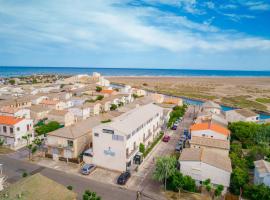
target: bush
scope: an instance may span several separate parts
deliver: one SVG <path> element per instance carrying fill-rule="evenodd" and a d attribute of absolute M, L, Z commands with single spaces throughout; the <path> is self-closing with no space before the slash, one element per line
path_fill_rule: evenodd
<path fill-rule="evenodd" d="M 23 172 L 22 175 L 23 178 L 28 176 L 28 173 L 27 172 Z"/>
<path fill-rule="evenodd" d="M 185 105 L 181 106 L 175 106 L 170 114 L 170 118 L 168 122 L 167 127 L 170 128 L 175 122 L 175 121 L 184 115 L 187 107 L 188 106 Z"/>
<path fill-rule="evenodd" d="M 189 176 L 185 176 L 180 172 L 177 169 L 176 171 L 173 175 L 168 178 L 167 183 L 167 187 L 168 189 L 176 192 L 180 189 L 187 190 L 185 191 L 195 192 L 196 190 L 196 185 L 195 180 L 194 180 Z"/>
<path fill-rule="evenodd" d="M 110 110 L 112 111 L 117 109 L 117 105 L 115 104 L 111 104 Z"/>
<path fill-rule="evenodd" d="M 102 87 L 98 86 L 96 86 L 96 92 L 98 92 L 102 91 Z"/>
<path fill-rule="evenodd" d="M 89 191 L 91 190 L 86 190 L 83 195 L 83 200 L 101 200 L 101 197 L 100 196 L 96 196 L 98 195 L 94 192 Z"/>
<path fill-rule="evenodd" d="M 142 153 L 146 152 L 145 151 L 145 145 L 141 143 L 140 143 L 139 147 L 139 151 Z"/>
<path fill-rule="evenodd" d="M 68 185 L 67 188 L 69 190 L 73 190 L 73 187 L 70 185 Z"/>
<path fill-rule="evenodd" d="M 101 123 L 107 123 L 111 122 L 111 119 L 109 119 L 101 121 Z"/>
<path fill-rule="evenodd" d="M 101 100 L 105 97 L 102 95 L 98 95 L 96 98 L 96 100 Z"/>
<path fill-rule="evenodd" d="M 161 132 L 160 134 L 153 142 L 150 146 L 150 147 L 147 148 L 144 153 L 143 155 L 145 158 L 148 154 L 154 147 L 159 141 L 163 136 L 164 134 L 164 132 Z"/>

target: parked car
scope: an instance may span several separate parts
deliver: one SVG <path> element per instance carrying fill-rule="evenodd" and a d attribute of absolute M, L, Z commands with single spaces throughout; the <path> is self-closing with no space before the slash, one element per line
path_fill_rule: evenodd
<path fill-rule="evenodd" d="M 187 137 L 185 135 L 181 135 L 180 138 L 180 140 L 186 141 Z"/>
<path fill-rule="evenodd" d="M 177 130 L 177 126 L 173 125 L 171 129 L 173 130 Z"/>
<path fill-rule="evenodd" d="M 82 168 L 81 169 L 81 174 L 85 175 L 89 175 L 96 167 L 95 165 L 91 164 L 84 164 Z"/>
<path fill-rule="evenodd" d="M 164 142 L 168 142 L 170 140 L 170 136 L 169 135 L 165 135 L 162 140 Z"/>
<path fill-rule="evenodd" d="M 128 180 L 129 179 L 131 175 L 130 172 L 126 171 L 127 172 L 124 172 L 119 176 L 117 180 L 117 184 L 121 185 L 125 185 Z"/>
<path fill-rule="evenodd" d="M 175 151 L 179 152 L 182 151 L 183 147 L 182 145 L 178 143 L 175 148 Z"/>

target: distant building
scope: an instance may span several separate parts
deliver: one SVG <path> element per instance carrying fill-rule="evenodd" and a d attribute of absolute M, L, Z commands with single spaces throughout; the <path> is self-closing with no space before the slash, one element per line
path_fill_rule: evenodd
<path fill-rule="evenodd" d="M 167 97 L 166 97 L 163 102 L 165 104 L 171 104 L 177 106 L 182 106 L 183 104 L 183 100 L 181 98 Z"/>
<path fill-rule="evenodd" d="M 259 160 L 254 162 L 255 167 L 254 170 L 254 184 L 265 184 L 265 185 L 270 187 L 270 162 L 268 162 L 264 160 Z"/>
<path fill-rule="evenodd" d="M 225 116 L 222 112 L 222 114 L 218 114 L 206 112 L 202 111 L 204 112 L 199 112 L 195 121 L 195 123 L 213 123 L 221 126 L 226 127 L 228 126 L 228 122 L 225 118 Z"/>
<path fill-rule="evenodd" d="M 139 146 L 142 142 L 146 147 L 150 145 L 153 141 L 159 134 L 164 121 L 162 108 L 153 104 L 148 104 L 133 109 L 113 119 L 113 121 L 109 123 L 105 123 L 93 128 L 93 163 L 100 167 L 107 168 L 112 170 L 121 171 L 125 171 L 133 166 L 134 162 L 134 158 L 139 151 Z"/>
<path fill-rule="evenodd" d="M 208 150 L 203 148 L 202 149 L 192 148 L 185 148 L 182 152 L 179 159 L 181 173 L 191 176 L 196 182 L 197 185 L 201 185 L 204 180 L 210 179 L 212 184 L 217 185 L 224 185 L 224 194 L 226 191 L 230 184 L 230 176 L 232 171 L 231 162 L 228 156 L 225 156 L 213 151 Z"/>
<path fill-rule="evenodd" d="M 227 111 L 224 113 L 226 114 L 226 118 L 228 121 L 229 122 L 235 122 L 239 121 L 252 122 L 258 122 L 259 120 L 259 114 L 256 113 L 250 110 L 246 109 L 237 109 L 233 110 Z"/>
<path fill-rule="evenodd" d="M 48 107 L 40 105 L 32 105 L 30 108 L 30 113 L 31 119 L 33 119 L 36 124 L 37 122 L 46 118 L 47 118 L 48 114 L 51 109 L 48 108 Z"/>
<path fill-rule="evenodd" d="M 210 138 L 216 139 L 229 140 L 230 136 L 230 131 L 226 128 L 216 124 L 210 123 L 200 123 L 192 125 L 190 129 L 191 133 L 191 137 L 196 136 Z"/>
<path fill-rule="evenodd" d="M 66 104 L 62 101 L 56 100 L 51 100 L 47 99 L 49 100 L 42 100 L 40 103 L 40 105 L 42 105 L 51 109 L 62 110 L 64 110 L 66 108 Z"/>
<path fill-rule="evenodd" d="M 212 113 L 219 114 L 221 113 L 222 109 L 220 105 L 212 101 L 208 101 L 202 104 L 202 106 L 201 111 L 208 112 Z"/>
<path fill-rule="evenodd" d="M 25 118 L 30 119 L 30 112 L 29 108 L 18 108 L 8 107 L 4 107 L 0 109 L 0 115 L 5 116 L 11 116 L 21 118 Z"/>
<path fill-rule="evenodd" d="M 163 94 L 153 93 L 154 94 L 150 94 L 150 95 L 152 99 L 155 103 L 159 103 L 159 104 L 163 103 L 165 98 Z"/>
<path fill-rule="evenodd" d="M 140 97 L 145 96 L 146 96 L 147 92 L 145 90 L 134 88 L 132 88 L 132 93 Z"/>
<path fill-rule="evenodd" d="M 49 121 L 56 121 L 65 126 L 69 126 L 75 123 L 75 118 L 73 113 L 66 110 L 52 110 L 48 113 L 47 117 Z"/>
<path fill-rule="evenodd" d="M 0 138 L 4 140 L 4 145 L 5 145 L 12 149 L 17 149 L 26 146 L 27 142 L 21 138 L 26 135 L 31 135 L 31 139 L 33 139 L 34 135 L 33 126 L 33 121 L 30 119 L 19 118 L 11 116 L 0 116 Z"/>

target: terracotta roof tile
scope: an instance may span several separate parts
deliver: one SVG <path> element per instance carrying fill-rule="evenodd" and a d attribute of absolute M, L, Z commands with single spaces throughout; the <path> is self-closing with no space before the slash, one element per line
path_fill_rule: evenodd
<path fill-rule="evenodd" d="M 198 123 L 193 125 L 192 125 L 190 129 L 191 129 L 191 131 L 209 130 L 211 130 L 224 135 L 230 135 L 230 131 L 228 129 L 216 124 L 212 123 Z"/>
<path fill-rule="evenodd" d="M 18 118 L 10 116 L 0 116 L 0 124 L 10 125 L 14 125 L 23 120 L 23 118 Z"/>

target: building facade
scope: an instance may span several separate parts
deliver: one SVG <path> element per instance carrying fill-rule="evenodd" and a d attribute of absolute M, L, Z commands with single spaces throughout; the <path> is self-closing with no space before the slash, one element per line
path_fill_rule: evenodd
<path fill-rule="evenodd" d="M 113 122 L 99 125 L 93 129 L 93 163 L 101 167 L 122 172 L 130 169 L 133 164 L 133 160 L 135 155 L 139 152 L 139 145 L 143 143 L 146 147 L 152 143 L 154 139 L 158 136 L 161 130 L 161 126 L 163 125 L 163 109 L 160 107 L 153 104 L 149 104 L 131 110 L 126 113 L 121 115 L 118 117 L 113 119 Z"/>

